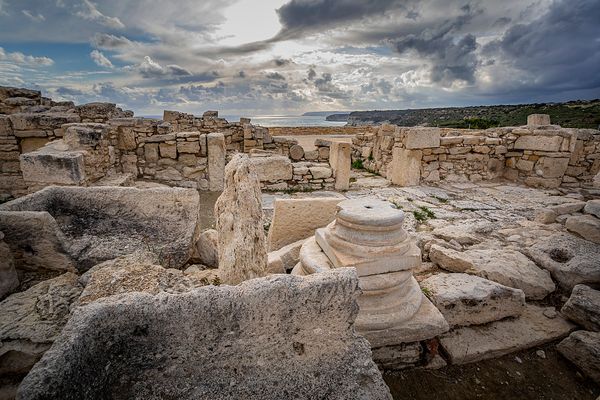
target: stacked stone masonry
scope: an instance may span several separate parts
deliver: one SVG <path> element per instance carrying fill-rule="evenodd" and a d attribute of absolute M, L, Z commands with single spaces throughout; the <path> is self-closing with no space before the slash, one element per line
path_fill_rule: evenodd
<path fill-rule="evenodd" d="M 421 182 L 454 181 L 468 180 L 472 181 L 489 180 L 502 177 L 534 187 L 555 188 L 559 186 L 576 187 L 591 185 L 595 176 L 600 170 L 600 131 L 588 129 L 568 129 L 553 125 L 532 125 L 475 130 L 420 127 L 401 127 L 385 124 L 369 132 L 357 134 L 353 141 L 353 160 L 362 160 L 365 168 L 378 173 L 399 185 L 406 186 L 417 185 Z"/>
<path fill-rule="evenodd" d="M 202 190 L 222 191 L 224 166 L 236 152 L 250 153 L 257 164 L 264 164 L 261 186 L 267 190 L 314 190 L 335 187 L 335 176 L 329 162 L 331 142 L 318 139 L 314 150 L 305 151 L 295 139 L 271 135 L 269 129 L 251 124 L 250 119 L 241 118 L 239 122 L 231 122 L 219 117 L 217 111 L 207 111 L 200 117 L 175 111 L 164 111 L 163 120 L 135 117 L 131 111 L 124 111 L 110 103 L 93 103 L 77 106 L 70 102 L 55 102 L 41 96 L 41 92 L 25 89 L 0 87 L 0 194 L 2 198 L 18 197 L 52 184 L 84 186 L 130 182 L 134 179 Z"/>

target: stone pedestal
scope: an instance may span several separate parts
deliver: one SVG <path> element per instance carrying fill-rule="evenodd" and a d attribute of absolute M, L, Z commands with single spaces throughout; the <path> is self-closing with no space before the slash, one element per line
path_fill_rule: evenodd
<path fill-rule="evenodd" d="M 441 314 L 422 293 L 418 284 L 412 274 L 412 270 L 421 263 L 421 252 L 403 229 L 404 213 L 388 202 L 371 198 L 362 198 L 342 201 L 339 205 L 336 220 L 325 228 L 317 229 L 314 238 L 307 241 L 301 250 L 300 261 L 293 273 L 304 275 L 322 271 L 329 268 L 350 267 L 356 268 L 359 278 L 359 284 L 363 292 L 359 299 L 360 311 L 355 324 L 358 331 L 368 339 L 373 347 L 386 346 L 429 339 L 447 331 L 449 326 Z"/>
<path fill-rule="evenodd" d="M 547 114 L 529 114 L 527 118 L 527 125 L 531 126 L 540 125 L 550 125 L 551 121 L 550 120 L 550 116 Z"/>

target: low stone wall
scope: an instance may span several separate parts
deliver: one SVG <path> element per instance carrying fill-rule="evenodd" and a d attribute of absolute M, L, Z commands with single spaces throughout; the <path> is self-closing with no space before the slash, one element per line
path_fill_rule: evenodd
<path fill-rule="evenodd" d="M 313 135 L 353 135 L 373 130 L 368 126 L 359 127 L 353 126 L 300 126 L 298 127 L 269 127 L 268 129 L 271 136 L 290 136 Z"/>
<path fill-rule="evenodd" d="M 554 188 L 560 186 L 582 186 L 591 185 L 594 177 L 600 170 L 600 131 L 585 129 L 565 129 L 555 125 L 530 125 L 519 127 L 507 127 L 482 130 L 464 130 L 416 127 L 410 128 L 383 124 L 377 131 L 357 135 L 353 140 L 353 160 L 362 160 L 365 168 L 381 174 L 397 185 L 418 185 L 421 181 L 434 182 L 442 180 L 457 181 L 463 180 L 478 181 L 502 177 L 536 187 Z"/>

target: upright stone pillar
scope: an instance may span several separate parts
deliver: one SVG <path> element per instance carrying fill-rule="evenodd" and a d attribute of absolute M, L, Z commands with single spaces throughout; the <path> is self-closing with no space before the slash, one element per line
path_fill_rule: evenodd
<path fill-rule="evenodd" d="M 335 178 L 335 190 L 345 190 L 349 189 L 349 185 L 351 166 L 351 146 L 349 143 L 337 142 L 332 142 L 330 148 L 330 164 L 333 170 Z"/>
<path fill-rule="evenodd" d="M 244 154 L 236 154 L 225 168 L 225 183 L 223 192 L 218 199 L 215 205 L 216 226 L 218 233 L 218 254 L 220 275 L 224 282 L 230 284 L 237 284 L 246 280 L 266 275 L 267 261 L 266 243 L 264 230 L 260 184 L 257 173 L 248 156 Z"/>
<path fill-rule="evenodd" d="M 207 134 L 207 144 L 208 170 L 209 190 L 211 191 L 222 191 L 224 188 L 224 179 L 226 159 L 226 152 L 225 139 L 223 133 L 216 132 Z"/>
<path fill-rule="evenodd" d="M 411 150 L 395 147 L 393 148 L 391 168 L 388 173 L 388 178 L 393 184 L 401 186 L 414 186 L 420 184 L 421 172 L 421 168 L 422 150 Z"/>
<path fill-rule="evenodd" d="M 431 302 L 424 296 L 411 271 L 421 263 L 421 251 L 402 228 L 404 213 L 388 202 L 372 198 L 347 199 L 339 204 L 336 220 L 325 228 L 316 229 L 315 238 L 307 241 L 300 250 L 300 262 L 294 269 L 293 274 L 304 275 L 319 272 L 328 268 L 351 267 L 356 268 L 362 293 L 358 300 L 360 309 L 355 325 L 358 331 L 369 340 L 373 348 L 429 339 L 447 331 L 449 327 L 443 316 Z"/>

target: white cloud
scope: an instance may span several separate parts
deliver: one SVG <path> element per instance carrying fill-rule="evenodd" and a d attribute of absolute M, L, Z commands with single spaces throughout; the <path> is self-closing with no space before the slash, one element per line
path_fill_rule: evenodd
<path fill-rule="evenodd" d="M 112 68 L 114 67 L 111 61 L 101 52 L 97 50 L 93 50 L 90 54 L 91 59 L 99 66 L 107 68 Z"/>
<path fill-rule="evenodd" d="M 38 57 L 24 54 L 20 52 L 7 52 L 0 46 L 0 61 L 5 61 L 12 62 L 16 64 L 31 66 L 38 66 L 42 67 L 54 65 L 54 61 L 48 57 Z"/>
<path fill-rule="evenodd" d="M 77 11 L 76 15 L 86 20 L 97 22 L 100 24 L 113 29 L 122 29 L 126 27 L 119 18 L 107 16 L 101 13 L 97 8 L 95 4 L 88 0 L 83 0 L 82 7 L 81 11 Z"/>
<path fill-rule="evenodd" d="M 34 22 L 41 22 L 45 21 L 46 18 L 41 13 L 33 14 L 34 13 L 28 10 L 22 10 L 22 13 L 27 17 Z"/>

